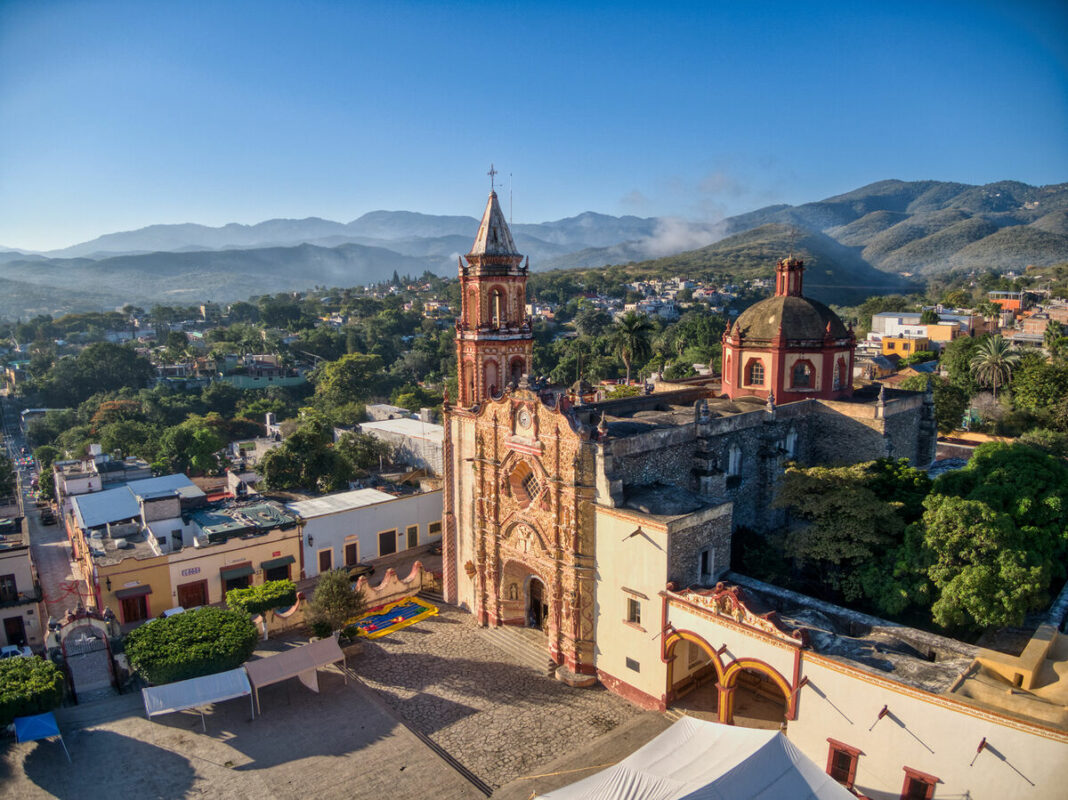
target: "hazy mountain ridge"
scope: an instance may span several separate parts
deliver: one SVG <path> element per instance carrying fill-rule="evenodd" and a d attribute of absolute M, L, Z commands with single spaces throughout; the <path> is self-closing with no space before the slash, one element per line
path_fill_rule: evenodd
<path fill-rule="evenodd" d="M 529 256 L 533 270 L 599 267 L 610 264 L 656 264 L 655 271 L 714 270 L 721 274 L 742 271 L 736 277 L 769 273 L 775 261 L 802 239 L 829 278 L 822 283 L 851 295 L 861 291 L 896 291 L 902 284 L 893 273 L 935 274 L 956 268 L 1005 270 L 1068 261 L 1068 183 L 1037 187 L 1012 181 L 976 186 L 947 182 L 885 180 L 823 200 L 796 206 L 773 205 L 715 222 L 697 223 L 668 218 L 616 217 L 590 212 L 552 222 L 512 224 L 518 250 Z M 456 258 L 468 251 L 479 223 L 475 217 L 433 215 L 403 211 L 372 211 L 346 224 L 312 217 L 301 220 L 273 219 L 253 225 L 230 224 L 215 228 L 195 224 L 155 225 L 135 231 L 112 233 L 47 255 L 0 249 L 0 278 L 11 281 L 0 314 L 10 317 L 47 309 L 47 297 L 31 287 L 57 287 L 55 311 L 100 309 L 124 304 L 184 303 L 204 299 L 229 301 L 267 292 L 305 289 L 315 285 L 357 285 L 386 280 L 393 274 L 454 274 Z M 101 253 L 114 247 L 123 253 Z"/>

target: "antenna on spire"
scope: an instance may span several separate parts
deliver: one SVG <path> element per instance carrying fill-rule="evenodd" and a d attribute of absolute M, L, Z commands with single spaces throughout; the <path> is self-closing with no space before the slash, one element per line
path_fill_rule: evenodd
<path fill-rule="evenodd" d="M 487 173 L 491 178 L 491 192 L 495 190 L 495 176 L 499 172 L 495 170 L 493 163 L 491 161 L 491 168 Z"/>
<path fill-rule="evenodd" d="M 512 174 L 510 171 L 509 176 L 509 225 L 512 225 L 513 221 L 512 212 L 513 205 L 512 204 Z"/>

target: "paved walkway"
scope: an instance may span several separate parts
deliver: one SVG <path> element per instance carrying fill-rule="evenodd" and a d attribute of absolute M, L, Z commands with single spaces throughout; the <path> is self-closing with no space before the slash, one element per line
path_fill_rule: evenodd
<path fill-rule="evenodd" d="M 350 680 L 346 687 L 339 672 L 333 669 L 320 672 L 321 694 L 315 695 L 295 680 L 261 689 L 262 717 L 251 721 L 248 697 L 215 705 L 206 714 L 207 733 L 202 732 L 200 715 L 186 711 L 145 720 L 138 696 L 126 695 L 59 715 L 73 763 L 69 767 L 58 743 L 40 742 L 7 745 L 0 753 L 0 794 L 7 800 L 104 796 L 114 800 L 200 796 L 223 799 L 306 798 L 377 800 L 384 798 L 432 798 L 436 800 L 483 800 L 483 795 L 378 704 L 367 689 Z M 109 710 L 126 716 L 108 721 Z M 79 728 L 78 713 L 88 717 Z M 89 712 L 97 711 L 97 722 Z"/>
<path fill-rule="evenodd" d="M 486 783 L 496 788 L 525 775 L 530 775 L 549 762 L 590 743 L 644 712 L 602 688 L 574 689 L 518 663 L 479 636 L 471 614 L 444 605 L 441 615 L 366 644 L 363 653 L 349 659 L 349 665 L 415 728 L 421 731 Z"/>
<path fill-rule="evenodd" d="M 53 526 L 45 526 L 40 523 L 40 515 L 31 499 L 26 499 L 26 520 L 30 530 L 31 552 L 43 593 L 44 623 L 50 617 L 61 619 L 67 609 L 74 610 L 87 591 L 85 584 L 75 572 L 70 557 L 71 551 L 65 531 L 61 523 Z"/>

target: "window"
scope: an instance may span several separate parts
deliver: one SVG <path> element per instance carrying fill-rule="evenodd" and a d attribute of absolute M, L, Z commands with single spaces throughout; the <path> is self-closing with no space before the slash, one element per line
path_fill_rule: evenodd
<path fill-rule="evenodd" d="M 906 775 L 901 795 L 901 800 L 932 800 L 935 787 L 940 780 L 936 777 L 904 766 Z"/>
<path fill-rule="evenodd" d="M 826 771 L 829 775 L 848 789 L 852 789 L 854 784 L 859 756 L 863 754 L 860 750 L 836 740 L 828 738 L 829 748 L 828 759 Z"/>
<path fill-rule="evenodd" d="M 749 385 L 760 386 L 764 385 L 765 372 L 763 363 L 757 360 L 754 360 L 749 363 L 747 382 Z"/>
<path fill-rule="evenodd" d="M 285 564 L 280 566 L 266 569 L 264 571 L 264 581 L 288 580 L 290 577 L 290 564 Z"/>
<path fill-rule="evenodd" d="M 386 531 L 378 533 L 379 549 L 379 557 L 395 553 L 397 550 L 397 529 Z"/>
<path fill-rule="evenodd" d="M 320 550 L 318 555 L 319 569 L 320 573 L 329 571 L 332 567 L 332 549 Z"/>
<path fill-rule="evenodd" d="M 352 566 L 358 563 L 358 550 L 356 541 L 351 543 L 347 543 L 344 548 L 345 562 L 346 566 Z"/>
<path fill-rule="evenodd" d="M 418 545 L 418 525 L 407 526 L 406 536 L 407 534 L 407 548 L 413 548 Z"/>
<path fill-rule="evenodd" d="M 833 373 L 833 390 L 840 390 L 842 383 L 842 367 L 843 363 L 841 359 L 840 359 L 835 362 Z"/>
<path fill-rule="evenodd" d="M 532 467 L 527 462 L 519 462 L 509 475 L 509 483 L 514 498 L 523 506 L 529 505 L 537 495 L 539 486 L 537 478 Z"/>
<path fill-rule="evenodd" d="M 727 474 L 730 476 L 736 476 L 741 474 L 741 466 L 742 454 L 740 449 L 737 445 L 733 445 L 729 448 L 728 455 L 728 463 Z"/>
<path fill-rule="evenodd" d="M 700 569 L 699 582 L 704 583 L 711 581 L 714 565 L 714 554 L 710 548 L 701 549 L 699 556 L 700 564 Z"/>
<path fill-rule="evenodd" d="M 627 622 L 637 625 L 641 625 L 641 604 L 639 600 L 634 598 L 627 598 Z"/>
<path fill-rule="evenodd" d="M 688 669 L 692 669 L 700 663 L 704 654 L 703 650 L 699 645 L 694 642 L 688 642 L 688 661 L 687 663 Z"/>
<path fill-rule="evenodd" d="M 16 600 L 18 594 L 17 589 L 16 578 L 14 574 L 0 575 L 0 602 L 12 602 Z"/>
<path fill-rule="evenodd" d="M 430 538 L 439 537 L 441 534 L 441 521 L 430 523 L 428 527 L 428 537 Z"/>
<path fill-rule="evenodd" d="M 813 369 L 811 363 L 807 361 L 799 361 L 794 364 L 792 375 L 792 382 L 793 388 L 812 388 L 813 382 Z"/>

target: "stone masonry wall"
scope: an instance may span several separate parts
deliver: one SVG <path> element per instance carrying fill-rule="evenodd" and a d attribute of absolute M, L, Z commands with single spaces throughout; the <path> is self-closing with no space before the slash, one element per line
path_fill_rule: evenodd
<path fill-rule="evenodd" d="M 702 520 L 690 527 L 671 532 L 669 536 L 668 579 L 681 587 L 697 584 L 700 579 L 700 552 L 708 546 L 713 550 L 713 573 L 711 579 L 712 583 L 730 567 L 731 537 L 732 527 L 730 507 L 725 505 L 715 509 L 711 517 L 708 511 L 692 515 Z M 686 524 L 682 521 L 671 525 Z"/>

